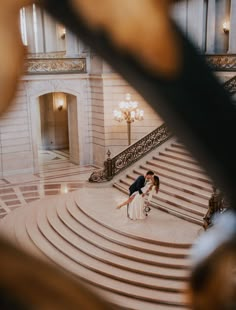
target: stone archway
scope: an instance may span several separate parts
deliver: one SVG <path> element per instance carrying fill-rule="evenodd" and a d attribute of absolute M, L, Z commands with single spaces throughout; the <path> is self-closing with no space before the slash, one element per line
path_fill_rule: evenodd
<path fill-rule="evenodd" d="M 61 92 L 52 92 L 41 95 L 37 98 L 36 113 L 33 118 L 36 120 L 36 135 L 34 139 L 36 142 L 38 150 L 44 151 L 48 150 L 55 151 L 69 149 L 69 161 L 76 164 L 80 164 L 79 143 L 78 112 L 77 114 L 77 97 L 74 95 Z M 36 158 L 37 166 L 39 166 L 39 162 Z M 37 172 L 39 170 L 35 167 Z"/>
<path fill-rule="evenodd" d="M 88 103 L 86 94 L 85 81 L 76 79 L 68 80 L 65 77 L 64 80 L 41 80 L 31 81 L 27 83 L 27 99 L 29 108 L 32 146 L 33 160 L 33 169 L 34 173 L 38 173 L 39 169 L 37 137 L 38 115 L 39 97 L 46 94 L 59 92 L 65 94 L 68 105 L 68 127 L 70 151 L 70 162 L 81 165 L 91 164 L 91 143 L 88 135 L 89 129 L 89 113 L 87 113 Z"/>

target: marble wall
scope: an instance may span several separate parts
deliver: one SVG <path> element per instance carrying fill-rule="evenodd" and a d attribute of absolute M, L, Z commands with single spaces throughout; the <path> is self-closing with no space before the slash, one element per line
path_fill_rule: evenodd
<path fill-rule="evenodd" d="M 236 53 L 235 27 L 236 15 L 236 0 L 185 0 L 176 3 L 173 7 L 172 15 L 183 30 L 194 43 L 198 49 L 204 53 L 210 54 L 219 53 Z M 223 28 L 223 24 L 227 24 L 229 31 L 225 32 Z"/>
<path fill-rule="evenodd" d="M 123 100 L 127 91 L 133 95 L 133 99 L 138 101 L 141 109 L 145 111 L 144 120 L 132 122 L 132 143 L 136 141 L 163 123 L 161 119 L 137 93 L 120 77 L 116 74 L 107 72 L 100 74 L 96 74 L 80 74 L 53 76 L 25 76 L 21 82 L 15 99 L 5 114 L 1 116 L 0 123 L 1 133 L 0 138 L 1 176 L 24 173 L 35 173 L 39 170 L 38 157 L 38 149 L 45 148 L 64 147 L 64 142 L 60 140 L 68 129 L 71 161 L 81 165 L 91 164 L 102 166 L 109 148 L 113 156 L 128 146 L 126 122 L 118 123 L 113 117 L 113 110 L 118 108 L 119 101 Z M 53 95 L 61 92 L 65 94 L 68 107 L 68 128 L 60 129 L 60 120 L 56 123 L 56 116 L 53 110 Z M 39 106 L 43 101 L 44 107 L 40 109 L 44 120 L 44 125 L 40 125 L 40 111 Z M 47 102 L 51 102 L 51 113 L 47 110 L 49 106 Z M 47 126 L 48 135 L 44 134 Z M 63 112 L 56 111 L 57 116 Z"/>
<path fill-rule="evenodd" d="M 30 115 L 28 106 L 27 101 L 27 94 L 25 86 L 22 82 L 18 88 L 14 102 L 10 104 L 8 109 L 5 113 L 0 116 L 0 156 L 1 168 L 0 173 L 1 177 L 7 175 L 25 173 L 32 173 L 34 164 L 34 157 L 32 151 L 32 143 L 30 127 Z"/>

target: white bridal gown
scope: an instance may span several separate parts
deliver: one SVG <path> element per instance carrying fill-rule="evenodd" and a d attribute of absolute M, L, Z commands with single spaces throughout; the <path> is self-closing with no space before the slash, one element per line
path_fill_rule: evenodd
<path fill-rule="evenodd" d="M 146 217 L 146 215 L 144 211 L 144 207 L 145 199 L 147 198 L 146 194 L 143 198 L 142 195 L 137 191 L 133 193 L 132 196 L 136 196 L 134 198 L 129 205 L 128 210 L 128 214 L 130 219 L 134 220 L 141 219 L 145 219 Z M 150 186 L 150 183 L 148 183 L 141 189 L 143 193 L 146 193 L 148 190 Z M 153 194 L 153 193 L 154 185 L 149 193 L 148 197 L 148 201 L 150 201 Z"/>

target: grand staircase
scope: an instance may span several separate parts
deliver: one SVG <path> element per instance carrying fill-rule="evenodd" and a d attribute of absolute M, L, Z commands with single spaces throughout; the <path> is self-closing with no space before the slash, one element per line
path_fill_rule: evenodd
<path fill-rule="evenodd" d="M 184 221 L 159 210 L 153 210 L 152 215 L 143 221 L 128 221 L 124 210 L 116 210 L 117 203 L 124 199 L 126 195 L 109 186 L 102 188 L 84 188 L 72 193 L 36 201 L 26 206 L 15 210 L 0 222 L 0 232 L 19 247 L 51 264 L 56 264 L 84 281 L 88 286 L 107 299 L 110 304 L 122 309 L 151 309 L 188 309 L 185 293 L 190 265 L 188 256 L 190 247 L 200 230 L 197 225 Z"/>
<path fill-rule="evenodd" d="M 151 170 L 160 177 L 160 190 L 158 194 L 153 196 L 152 203 L 152 207 L 169 213 L 186 220 L 201 226 L 203 225 L 203 218 L 207 211 L 209 199 L 212 193 L 212 183 L 200 166 L 193 158 L 183 145 L 176 141 L 176 139 L 172 139 L 171 142 L 166 142 L 163 148 L 155 150 L 148 159 L 142 161 L 114 182 L 114 187 L 127 194 L 129 186 L 139 175 L 143 175 L 149 170 Z"/>
<path fill-rule="evenodd" d="M 109 183 L 97 184 L 87 184 L 75 192 L 34 201 L 26 206 L 16 209 L 0 221 L 0 233 L 24 250 L 50 264 L 55 264 L 71 273 L 79 280 L 83 280 L 86 285 L 94 291 L 101 295 L 113 306 L 118 309 L 149 310 L 155 309 L 162 310 L 189 309 L 186 292 L 191 265 L 189 255 L 191 246 L 199 234 L 203 232 L 202 219 L 207 210 L 208 200 L 211 194 L 211 183 L 199 166 L 182 145 L 174 140 L 167 142 L 140 162 L 135 164 L 129 171 Z M 159 176 L 161 184 L 159 193 L 152 198 L 152 210 L 149 217 L 142 221 L 130 221 L 126 215 L 126 207 L 117 211 L 116 206 L 126 199 L 129 186 L 138 175 L 143 174 L 148 170 L 152 170 Z"/>

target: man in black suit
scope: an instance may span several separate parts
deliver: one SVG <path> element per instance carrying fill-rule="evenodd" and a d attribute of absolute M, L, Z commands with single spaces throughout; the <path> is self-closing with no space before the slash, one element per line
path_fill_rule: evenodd
<path fill-rule="evenodd" d="M 153 171 L 148 171 L 145 176 L 143 175 L 139 176 L 131 185 L 129 188 L 129 196 L 131 196 L 134 192 L 138 191 L 140 193 L 138 194 L 143 194 L 141 189 L 143 188 L 147 181 L 148 181 L 152 178 L 154 174 Z"/>
<path fill-rule="evenodd" d="M 153 177 L 154 173 L 154 172 L 150 170 L 149 172 L 148 170 L 145 176 L 143 175 L 139 176 L 131 185 L 129 188 L 129 196 L 131 196 L 134 192 L 138 191 L 140 195 L 143 195 L 142 189 L 149 180 Z M 128 209 L 129 207 L 129 203 L 127 206 L 127 216 L 129 217 Z"/>

